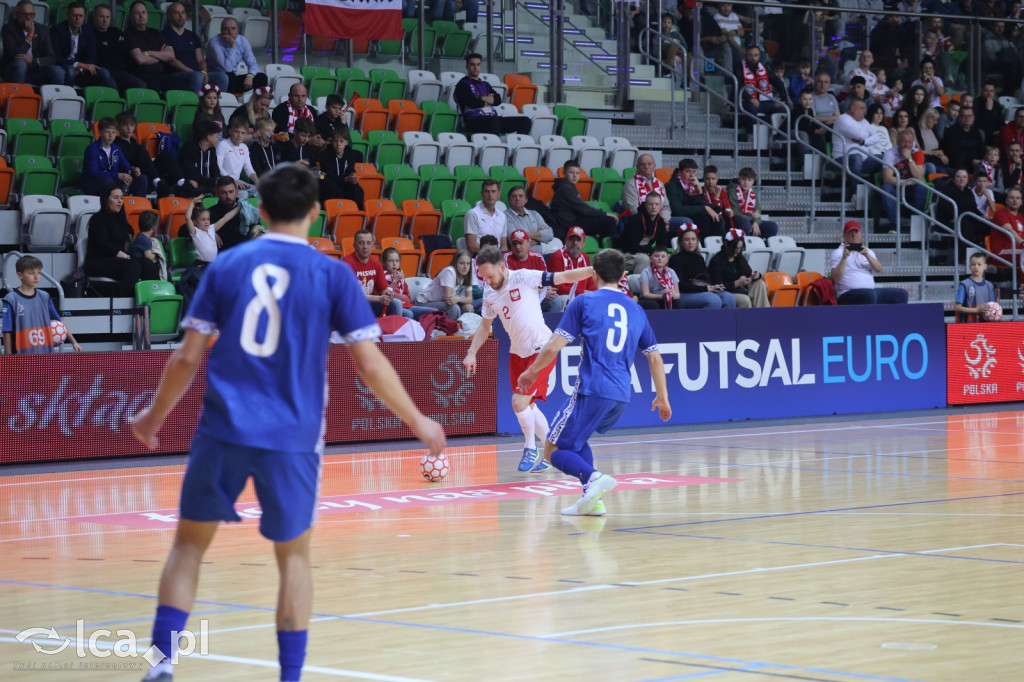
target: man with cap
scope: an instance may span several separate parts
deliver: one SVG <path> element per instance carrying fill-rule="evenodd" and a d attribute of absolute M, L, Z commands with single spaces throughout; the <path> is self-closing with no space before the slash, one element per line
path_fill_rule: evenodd
<path fill-rule="evenodd" d="M 218 85 L 222 92 L 238 93 L 269 85 L 266 73 L 260 73 L 251 45 L 244 36 L 240 35 L 238 21 L 232 17 L 227 17 L 222 20 L 220 34 L 210 39 L 207 49 L 208 75 L 209 81 Z M 238 74 L 239 67 L 244 62 L 248 73 L 242 75 Z"/>
<path fill-rule="evenodd" d="M 511 250 L 503 254 L 506 267 L 509 271 L 524 269 L 538 270 L 542 272 L 548 272 L 547 267 L 543 257 L 539 254 L 530 250 L 531 241 L 526 231 L 522 230 L 513 230 L 509 238 Z M 561 302 L 554 287 L 545 287 L 540 292 L 542 312 L 559 312 L 563 309 L 560 306 Z"/>
<path fill-rule="evenodd" d="M 522 230 L 527 234 L 532 243 L 530 249 L 546 257 L 562 248 L 563 244 L 561 240 L 553 236 L 553 231 L 539 212 L 526 208 L 529 198 L 524 187 L 513 187 L 508 194 L 508 201 L 509 207 L 506 211 L 507 237 L 517 230 Z"/>
<path fill-rule="evenodd" d="M 581 250 L 587 233 L 579 226 L 571 226 L 567 232 L 565 246 L 548 257 L 547 264 L 547 270 L 552 273 L 562 272 L 590 266 L 590 258 Z M 556 301 L 552 304 L 558 310 L 563 310 L 571 298 L 584 292 L 597 290 L 596 282 L 592 277 L 583 281 L 555 286 L 558 295 Z"/>
<path fill-rule="evenodd" d="M 884 269 L 875 253 L 864 244 L 862 227 L 855 221 L 849 221 L 844 225 L 843 242 L 831 255 L 829 263 L 831 271 L 831 278 L 835 285 L 837 301 L 840 305 L 873 304 L 895 304 L 908 302 L 908 291 L 897 288 L 875 288 L 874 277 Z"/>

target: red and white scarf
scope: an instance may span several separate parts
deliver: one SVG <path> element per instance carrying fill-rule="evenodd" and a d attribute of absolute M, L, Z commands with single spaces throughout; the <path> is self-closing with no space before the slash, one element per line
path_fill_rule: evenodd
<path fill-rule="evenodd" d="M 751 72 L 746 61 L 743 61 L 742 65 L 744 86 L 750 97 L 755 97 L 761 100 L 769 100 L 772 92 L 767 70 L 764 64 L 759 63 L 756 72 Z M 755 86 L 758 90 L 754 90 Z"/>
<path fill-rule="evenodd" d="M 288 132 L 294 132 L 294 126 L 298 119 L 302 118 L 306 118 L 310 120 L 314 118 L 308 105 L 304 105 L 301 111 L 294 109 L 289 102 L 287 105 L 288 117 Z"/>
<path fill-rule="evenodd" d="M 646 196 L 652 192 L 656 192 L 664 201 L 666 197 L 665 189 L 660 181 L 657 177 L 652 177 L 650 181 L 638 173 L 634 175 L 634 180 L 636 184 L 638 193 L 638 203 L 641 204 L 645 201 Z"/>
<path fill-rule="evenodd" d="M 395 282 L 391 273 L 385 272 L 385 279 L 391 286 L 395 294 L 403 294 L 409 297 L 409 290 L 405 279 L 403 278 Z"/>
<path fill-rule="evenodd" d="M 756 194 L 754 189 L 752 186 L 744 198 L 743 190 L 738 184 L 735 189 L 739 205 L 740 213 L 744 215 L 752 215 L 756 206 Z"/>
<path fill-rule="evenodd" d="M 684 181 L 682 175 L 676 175 L 681 185 L 688 196 L 692 196 L 697 194 L 701 192 L 700 187 L 696 184 L 691 185 Z"/>
<path fill-rule="evenodd" d="M 672 278 L 668 268 L 666 267 L 660 269 L 656 268 L 652 264 L 651 269 L 657 281 L 662 288 L 665 301 L 665 305 L 666 309 L 672 309 Z"/>
<path fill-rule="evenodd" d="M 900 93 L 890 92 L 888 99 L 888 103 L 890 107 L 893 111 L 900 108 L 903 102 L 903 97 Z"/>
<path fill-rule="evenodd" d="M 628 296 L 633 297 L 629 289 L 628 277 L 625 275 L 623 275 L 618 284 L 618 288 L 620 292 Z"/>
<path fill-rule="evenodd" d="M 566 247 L 563 247 L 560 251 L 563 261 L 565 271 L 573 270 L 578 268 L 587 267 L 586 257 L 581 251 L 575 260 L 571 259 Z"/>
<path fill-rule="evenodd" d="M 990 182 L 995 183 L 995 168 L 990 164 L 982 159 L 980 166 L 981 165 L 984 171 Z"/>
<path fill-rule="evenodd" d="M 719 210 L 727 216 L 732 216 L 732 210 L 727 198 L 724 188 L 719 187 L 716 194 L 712 194 L 705 188 L 704 193 L 705 197 L 710 205 Z"/>

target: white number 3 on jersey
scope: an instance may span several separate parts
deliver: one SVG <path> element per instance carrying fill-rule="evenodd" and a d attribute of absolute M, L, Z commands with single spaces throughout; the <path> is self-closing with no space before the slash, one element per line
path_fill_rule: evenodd
<path fill-rule="evenodd" d="M 609 328 L 606 339 L 606 345 L 609 350 L 615 353 L 621 352 L 626 342 L 628 326 L 626 309 L 621 304 L 613 303 L 608 306 L 608 316 L 614 319 L 613 328 Z"/>
<path fill-rule="evenodd" d="M 255 268 L 250 279 L 256 293 L 245 309 L 239 344 L 245 352 L 257 357 L 268 357 L 274 354 L 278 347 L 281 330 L 281 314 L 278 303 L 284 295 L 290 283 L 290 276 L 288 271 L 276 265 L 262 264 Z M 264 312 L 267 316 L 266 328 L 262 342 L 258 341 L 256 337 L 260 320 Z M 269 284 L 273 278 L 273 285 Z"/>

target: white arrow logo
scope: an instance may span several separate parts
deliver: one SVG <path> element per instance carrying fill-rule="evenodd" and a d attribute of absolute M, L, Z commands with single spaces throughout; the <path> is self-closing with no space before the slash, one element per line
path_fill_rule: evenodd
<path fill-rule="evenodd" d="M 48 629 L 36 627 L 27 629 L 17 634 L 16 639 L 23 644 L 26 639 L 31 637 L 44 636 L 48 639 L 58 640 L 62 639 L 52 626 Z M 63 642 L 60 647 L 54 650 L 49 650 L 42 647 L 35 641 L 31 642 L 37 653 L 49 654 L 57 654 L 63 651 L 70 643 L 70 638 L 63 638 Z"/>

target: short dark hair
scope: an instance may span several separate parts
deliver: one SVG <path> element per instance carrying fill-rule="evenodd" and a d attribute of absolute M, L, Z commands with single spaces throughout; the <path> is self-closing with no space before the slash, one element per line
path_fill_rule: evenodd
<path fill-rule="evenodd" d="M 150 232 L 158 225 L 159 217 L 156 212 L 149 210 L 144 210 L 139 217 L 139 226 L 140 232 Z"/>
<path fill-rule="evenodd" d="M 326 96 L 325 107 L 329 107 L 333 105 L 340 105 L 344 107 L 345 101 L 340 95 L 336 94 L 330 94 Z"/>
<path fill-rule="evenodd" d="M 492 246 L 496 247 L 499 246 L 499 241 L 496 236 L 491 234 L 480 236 L 479 241 L 479 246 L 482 248 L 486 246 Z"/>
<path fill-rule="evenodd" d="M 136 124 L 137 120 L 134 114 L 129 111 L 124 111 L 117 114 L 114 118 L 117 127 L 130 124 Z"/>
<path fill-rule="evenodd" d="M 934 61 L 931 57 L 925 56 L 919 62 L 919 67 L 923 67 L 926 64 L 930 64 L 934 65 Z"/>
<path fill-rule="evenodd" d="M 739 170 L 738 174 L 738 178 L 757 180 L 757 174 L 752 168 L 748 167 L 744 167 Z"/>
<path fill-rule="evenodd" d="M 236 180 L 230 176 L 225 175 L 221 175 L 216 179 L 215 187 L 218 188 L 231 185 L 232 186 L 236 186 Z"/>
<path fill-rule="evenodd" d="M 315 126 L 312 120 L 301 118 L 295 122 L 294 131 L 295 134 L 304 133 L 312 135 L 315 134 Z"/>
<path fill-rule="evenodd" d="M 473 52 L 466 55 L 465 60 L 466 65 L 468 65 L 470 61 L 476 59 L 483 60 L 482 55 L 479 53 Z"/>
<path fill-rule="evenodd" d="M 29 255 L 25 255 L 18 258 L 15 265 L 16 271 L 18 273 L 22 273 L 28 270 L 43 269 L 43 262 L 37 257 Z"/>
<path fill-rule="evenodd" d="M 481 184 L 481 189 L 492 186 L 497 186 L 499 185 L 498 181 L 492 178 L 488 178 L 483 180 Z"/>
<path fill-rule="evenodd" d="M 678 163 L 678 169 L 683 170 L 690 169 L 697 170 L 698 166 L 695 160 L 691 158 L 682 158 Z"/>
<path fill-rule="evenodd" d="M 498 265 L 504 263 L 504 258 L 497 246 L 491 245 L 487 245 L 480 249 L 476 259 L 476 262 L 478 266 L 485 264 Z"/>
<path fill-rule="evenodd" d="M 528 196 L 526 188 L 520 185 L 517 185 L 510 188 L 508 194 L 510 197 L 513 192 L 521 191 Z"/>
<path fill-rule="evenodd" d="M 260 179 L 260 191 L 263 207 L 270 222 L 296 222 L 308 216 L 318 200 L 318 186 L 316 182 L 311 182 L 309 171 L 293 163 L 286 163 L 279 165 Z"/>
<path fill-rule="evenodd" d="M 849 83 L 851 87 L 858 85 L 866 85 L 866 81 L 864 77 L 860 76 L 855 76 L 850 79 Z"/>
<path fill-rule="evenodd" d="M 717 166 L 713 165 L 706 165 L 704 169 L 704 177 L 711 173 L 718 175 L 718 171 Z"/>
<path fill-rule="evenodd" d="M 193 128 L 193 135 L 196 140 L 202 140 L 212 135 L 220 133 L 220 128 L 214 121 L 207 119 L 197 121 Z"/>
<path fill-rule="evenodd" d="M 976 251 L 970 255 L 969 260 L 972 260 L 976 258 L 981 258 L 988 264 L 988 254 L 980 251 Z"/>
<path fill-rule="evenodd" d="M 244 117 L 240 116 L 236 116 L 231 118 L 227 126 L 228 130 L 243 129 L 248 131 L 249 127 L 249 121 Z"/>
<path fill-rule="evenodd" d="M 603 249 L 596 254 L 592 260 L 592 265 L 598 277 L 606 284 L 612 284 L 620 281 L 622 274 L 625 270 L 625 257 L 620 251 L 613 249 Z"/>
<path fill-rule="evenodd" d="M 349 131 L 347 127 L 341 127 L 333 129 L 331 136 L 331 140 L 338 138 L 342 138 L 347 142 L 351 142 L 351 136 Z"/>
<path fill-rule="evenodd" d="M 563 171 L 566 171 L 571 168 L 581 168 L 578 162 L 572 159 L 568 159 L 563 165 Z"/>
<path fill-rule="evenodd" d="M 75 0 L 65 6 L 66 15 L 69 10 L 74 9 L 78 9 L 87 10 L 85 3 L 80 0 Z"/>
<path fill-rule="evenodd" d="M 111 128 L 117 128 L 117 124 L 115 119 L 111 117 L 103 117 L 98 121 L 97 126 L 97 130 L 100 131 Z"/>
<path fill-rule="evenodd" d="M 667 247 L 660 245 L 656 245 L 651 249 L 651 254 L 660 253 L 668 253 Z"/>

